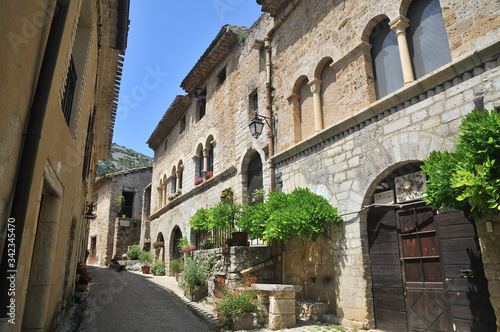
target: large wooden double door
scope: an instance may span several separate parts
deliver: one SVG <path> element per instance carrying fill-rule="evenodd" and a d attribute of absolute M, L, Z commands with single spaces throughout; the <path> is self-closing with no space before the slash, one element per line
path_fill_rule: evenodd
<path fill-rule="evenodd" d="M 391 331 L 496 331 L 494 314 L 490 304 L 488 291 L 474 225 L 466 219 L 461 211 L 451 210 L 437 215 L 432 207 L 422 206 L 401 209 L 388 209 L 371 211 L 368 216 L 368 231 L 376 327 Z"/>

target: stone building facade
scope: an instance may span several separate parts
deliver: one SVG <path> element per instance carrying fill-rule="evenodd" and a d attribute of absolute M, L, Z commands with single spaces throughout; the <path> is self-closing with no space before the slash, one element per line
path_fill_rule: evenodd
<path fill-rule="evenodd" d="M 144 189 L 151 181 L 152 166 L 148 166 L 112 173 L 95 179 L 94 200 L 96 218 L 90 222 L 89 235 L 87 246 L 89 253 L 88 262 L 105 266 L 110 264 L 113 257 L 120 256 L 127 252 L 129 247 L 140 242 L 143 196 Z M 122 195 L 125 200 L 124 206 L 120 206 L 118 200 Z"/>
<path fill-rule="evenodd" d="M 484 272 L 475 223 L 459 211 L 436 211 L 420 203 L 425 181 L 419 174 L 422 162 L 433 150 L 453 151 L 461 119 L 474 108 L 493 110 L 500 108 L 500 4 L 483 1 L 314 1 L 258 0 L 265 14 L 250 28 L 225 27 L 181 84 L 187 94 L 176 98 L 148 141 L 155 154 L 151 192 L 151 238 L 164 238 L 166 245 L 166 261 L 175 254 L 175 242 L 181 232 L 195 242 L 196 236 L 187 223 L 198 208 L 215 206 L 223 189 L 231 187 L 240 199 L 255 177 L 253 170 L 260 167 L 261 186 L 268 190 L 274 177 L 274 187 L 287 193 L 298 187 L 306 187 L 328 199 L 344 218 L 344 224 L 330 228 L 330 239 L 321 238 L 315 243 L 292 239 L 277 249 L 276 281 L 304 286 L 299 298 L 328 303 L 332 319 L 345 325 L 364 328 L 377 327 L 391 331 L 422 329 L 496 331 L 495 317 L 500 317 L 498 274 L 495 269 Z M 248 128 L 255 109 L 265 116 L 267 107 L 276 121 L 272 144 L 268 145 L 269 126 L 257 140 L 250 135 Z M 197 185 L 192 183 L 202 167 L 205 171 L 213 159 L 214 178 Z M 493 262 L 499 254 L 482 243 L 484 256 Z M 201 119 L 195 96 L 207 95 Z M 170 202 L 164 199 L 179 187 L 182 178 L 182 194 Z M 493 223 L 486 242 L 491 243 L 498 226 Z M 488 233 L 480 222 L 481 234 Z"/>
<path fill-rule="evenodd" d="M 0 68 L 2 116 L 0 136 L 0 238 L 2 257 L 1 263 L 0 330 L 5 331 L 53 331 L 60 328 L 65 315 L 69 313 L 75 290 L 75 277 L 77 261 L 84 261 L 88 222 L 84 216 L 89 210 L 92 201 L 96 162 L 109 156 L 121 74 L 120 65 L 125 53 L 128 29 L 128 0 L 110 1 L 75 0 L 71 1 L 41 0 L 34 2 L 1 2 L 0 7 L 0 46 L 2 53 Z M 9 283 L 6 269 L 15 270 L 15 282 Z"/>

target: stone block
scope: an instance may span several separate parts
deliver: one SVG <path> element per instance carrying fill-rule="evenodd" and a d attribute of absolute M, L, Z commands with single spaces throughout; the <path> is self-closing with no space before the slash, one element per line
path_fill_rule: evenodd
<path fill-rule="evenodd" d="M 293 298 L 281 299 L 276 299 L 271 296 L 270 298 L 269 307 L 269 313 L 272 314 L 280 315 L 287 314 L 294 314 L 295 312 L 295 295 Z"/>
<path fill-rule="evenodd" d="M 294 327 L 296 324 L 296 319 L 295 312 L 294 314 L 286 315 L 281 315 L 269 314 L 269 329 L 274 330 L 278 330 L 278 329 Z"/>

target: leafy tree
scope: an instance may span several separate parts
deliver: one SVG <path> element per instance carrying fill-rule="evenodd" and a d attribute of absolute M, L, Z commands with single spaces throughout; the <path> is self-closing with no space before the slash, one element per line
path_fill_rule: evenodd
<path fill-rule="evenodd" d="M 481 112 L 475 109 L 464 118 L 459 129 L 462 133 L 457 142 L 455 152 L 445 152 L 433 151 L 423 165 L 422 169 L 429 177 L 424 200 L 429 204 L 441 209 L 447 207 L 460 207 L 469 206 L 471 210 L 471 216 L 475 218 L 482 218 L 491 213 L 498 213 L 500 209 L 500 116 L 498 112 L 485 110 Z"/>

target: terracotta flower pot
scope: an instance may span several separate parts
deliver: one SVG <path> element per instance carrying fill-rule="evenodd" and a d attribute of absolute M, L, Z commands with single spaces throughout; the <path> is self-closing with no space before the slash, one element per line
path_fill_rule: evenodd
<path fill-rule="evenodd" d="M 149 266 L 143 266 L 142 269 L 143 274 L 149 274 L 150 272 L 151 267 Z"/>

